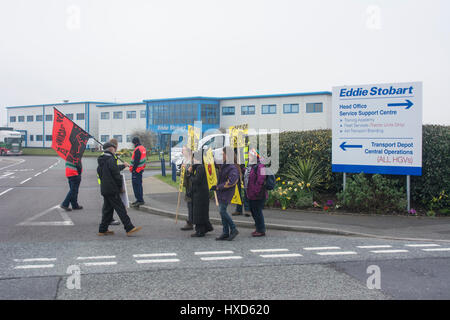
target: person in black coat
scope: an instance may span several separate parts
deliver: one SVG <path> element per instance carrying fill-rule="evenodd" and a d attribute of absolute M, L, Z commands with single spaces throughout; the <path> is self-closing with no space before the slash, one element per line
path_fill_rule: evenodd
<path fill-rule="evenodd" d="M 101 236 L 114 234 L 114 232 L 107 229 L 112 219 L 114 210 L 116 211 L 124 226 L 124 227 L 128 237 L 142 228 L 140 227 L 134 227 L 128 215 L 125 207 L 121 199 L 120 194 L 124 192 L 123 180 L 120 171 L 115 155 L 116 147 L 110 142 L 104 144 L 104 153 L 97 158 L 98 163 L 97 172 L 100 182 L 101 195 L 103 196 L 104 200 L 102 211 L 102 219 L 99 227 L 99 231 L 98 235 Z"/>
<path fill-rule="evenodd" d="M 201 159 L 196 159 L 199 157 L 194 157 L 194 165 L 188 169 L 191 176 L 192 182 L 192 194 L 193 216 L 193 223 L 194 223 L 196 232 L 190 236 L 194 237 L 204 237 L 206 233 L 212 231 L 213 228 L 209 220 L 209 189 L 205 169 Z"/>

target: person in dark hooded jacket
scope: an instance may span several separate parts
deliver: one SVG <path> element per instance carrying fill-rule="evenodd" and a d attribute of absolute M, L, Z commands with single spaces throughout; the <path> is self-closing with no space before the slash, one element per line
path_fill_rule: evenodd
<path fill-rule="evenodd" d="M 121 199 L 120 194 L 124 192 L 123 180 L 122 179 L 115 155 L 116 148 L 113 144 L 108 142 L 103 145 L 104 152 L 97 160 L 98 162 L 97 173 L 100 180 L 101 194 L 104 198 L 104 202 L 102 210 L 102 219 L 99 227 L 99 231 L 98 235 L 102 236 L 113 234 L 115 232 L 107 230 L 112 218 L 114 210 L 116 211 L 123 225 L 128 237 L 142 228 L 140 227 L 134 227 L 128 215 L 125 207 Z"/>

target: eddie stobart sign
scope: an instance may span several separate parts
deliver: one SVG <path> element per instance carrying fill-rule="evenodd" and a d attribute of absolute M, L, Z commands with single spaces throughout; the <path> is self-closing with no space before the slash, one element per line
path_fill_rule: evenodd
<path fill-rule="evenodd" d="M 333 87 L 332 106 L 332 172 L 393 174 L 404 175 L 422 175 L 422 82 L 413 82 L 411 83 L 379 84 Z"/>

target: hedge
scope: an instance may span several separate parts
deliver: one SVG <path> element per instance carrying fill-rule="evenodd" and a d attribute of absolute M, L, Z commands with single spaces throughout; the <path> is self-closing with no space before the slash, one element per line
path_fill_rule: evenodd
<path fill-rule="evenodd" d="M 432 125 L 424 125 L 423 128 L 422 176 L 411 176 L 411 196 L 414 203 L 428 207 L 434 198 L 436 203 L 435 208 L 448 208 L 450 205 L 449 197 L 450 191 L 450 126 Z M 278 174 L 280 176 L 284 172 L 289 161 L 293 158 L 299 156 L 305 159 L 310 158 L 315 160 L 319 165 L 322 177 L 323 183 L 318 192 L 329 193 L 336 193 L 342 189 L 342 173 L 331 173 L 331 158 L 332 136 L 331 130 L 314 130 L 312 131 L 290 132 L 284 132 L 280 134 L 280 168 Z M 404 184 L 406 179 L 402 176 L 390 176 L 386 175 L 385 177 L 399 181 Z"/>

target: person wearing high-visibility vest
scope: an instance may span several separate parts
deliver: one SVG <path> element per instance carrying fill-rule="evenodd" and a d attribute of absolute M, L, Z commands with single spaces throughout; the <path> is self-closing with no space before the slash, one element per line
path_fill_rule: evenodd
<path fill-rule="evenodd" d="M 146 164 L 146 151 L 145 147 L 141 145 L 138 137 L 135 137 L 131 140 L 135 147 L 134 151 L 133 151 L 131 163 L 129 169 L 132 174 L 132 184 L 135 197 L 136 201 L 130 204 L 133 207 L 137 207 L 144 204 L 143 195 L 142 177 Z"/>
<path fill-rule="evenodd" d="M 77 164 L 71 163 L 73 162 L 66 161 L 65 166 L 65 173 L 68 180 L 69 186 L 69 191 L 65 199 L 60 206 L 63 209 L 67 211 L 78 210 L 84 209 L 78 203 L 78 194 L 79 188 L 81 181 L 81 177 L 82 169 L 81 158 Z M 72 204 L 72 209 L 68 207 Z"/>

